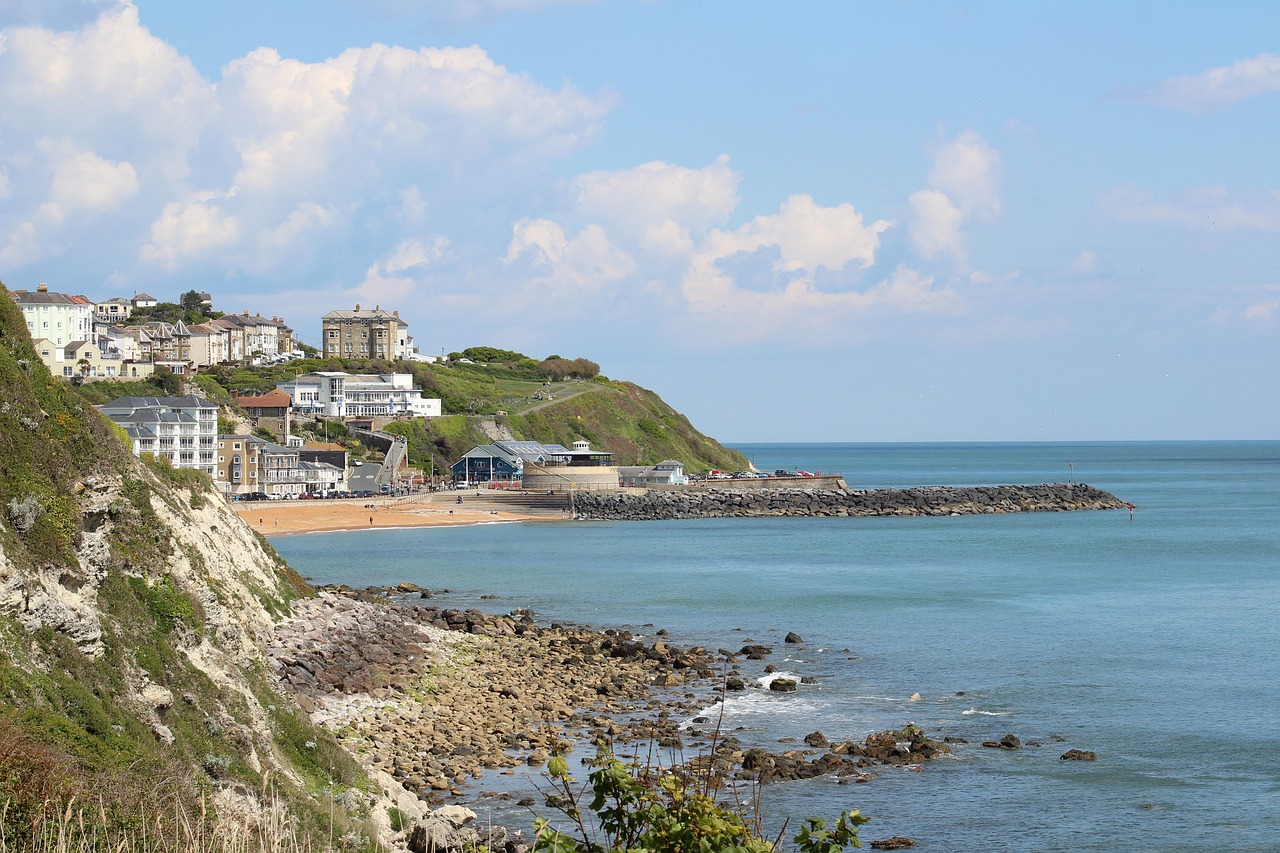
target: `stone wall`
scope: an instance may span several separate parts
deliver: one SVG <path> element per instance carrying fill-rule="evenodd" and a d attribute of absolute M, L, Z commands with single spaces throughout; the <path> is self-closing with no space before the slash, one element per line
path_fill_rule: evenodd
<path fill-rule="evenodd" d="M 650 491 L 638 494 L 583 492 L 573 494 L 573 513 L 575 518 L 606 520 L 639 520 L 741 517 L 799 516 L 804 517 L 940 516 L 1038 511 L 1059 511 L 1124 508 L 1128 505 L 1109 493 L 1084 484 L 1045 484 L 968 487 L 933 486 L 904 489 L 780 489 L 756 491 L 717 490 L 703 491 Z"/>
<path fill-rule="evenodd" d="M 522 487 L 530 491 L 597 490 L 615 490 L 619 488 L 619 475 L 617 466 L 567 465 L 542 465 L 526 460 L 523 469 Z"/>

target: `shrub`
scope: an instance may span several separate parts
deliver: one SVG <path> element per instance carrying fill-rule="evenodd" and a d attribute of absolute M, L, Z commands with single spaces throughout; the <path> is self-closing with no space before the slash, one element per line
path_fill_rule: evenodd
<path fill-rule="evenodd" d="M 576 790 L 565 759 L 557 755 L 548 764 L 547 772 L 558 793 L 547 800 L 574 824 L 574 835 L 559 832 L 544 817 L 535 820 L 536 841 L 533 849 L 542 853 L 597 853 L 629 851 L 649 853 L 780 853 L 779 841 L 765 839 L 756 820 L 745 814 L 743 807 L 718 803 L 712 795 L 720 780 L 704 776 L 699 780 L 687 773 L 635 761 L 626 764 L 602 746 L 588 777 L 592 799 L 586 808 L 595 815 L 594 826 L 589 826 L 581 804 L 585 791 Z M 857 828 L 869 820 L 854 810 L 842 813 L 830 830 L 822 819 L 809 818 L 792 840 L 798 853 L 837 853 L 848 847 L 861 847 Z M 594 839 L 602 834 L 603 843 Z"/>

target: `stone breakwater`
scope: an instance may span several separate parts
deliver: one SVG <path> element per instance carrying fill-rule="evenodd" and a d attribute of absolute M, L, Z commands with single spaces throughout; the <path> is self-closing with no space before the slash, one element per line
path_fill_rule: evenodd
<path fill-rule="evenodd" d="M 959 487 L 939 486 L 898 489 L 774 489 L 754 491 L 720 490 L 699 491 L 653 490 L 642 493 L 583 492 L 573 494 L 573 517 L 594 520 L 639 520 L 798 516 L 812 517 L 950 516 L 999 513 L 1118 509 L 1129 506 L 1110 493 L 1085 484 L 1060 484 Z"/>

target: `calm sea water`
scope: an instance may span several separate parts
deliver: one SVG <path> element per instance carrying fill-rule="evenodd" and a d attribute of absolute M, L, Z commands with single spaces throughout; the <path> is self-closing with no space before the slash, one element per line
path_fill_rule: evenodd
<path fill-rule="evenodd" d="M 1280 850 L 1280 559 L 1280 442 L 763 445 L 739 446 L 760 469 L 790 468 L 842 472 L 853 487 L 1061 482 L 1073 477 L 1137 505 L 1131 521 L 1127 511 L 911 519 L 782 519 L 620 523 L 566 522 L 276 537 L 272 542 L 297 570 L 321 583 L 384 584 L 406 580 L 451 591 L 442 604 L 500 610 L 529 605 L 543 618 L 652 632 L 665 627 L 674 643 L 736 648 L 750 639 L 775 646 L 774 663 L 789 672 L 819 679 L 791 695 L 752 690 L 727 702 L 724 726 L 749 744 L 781 749 L 777 740 L 821 730 L 833 741 L 915 722 L 934 735 L 966 737 L 972 744 L 916 773 L 887 769 L 869 784 L 839 785 L 829 778 L 767 787 L 766 815 L 831 816 L 852 807 L 873 818 L 862 837 L 912 836 L 927 850 Z M 1007 733 L 1046 743 L 1013 752 L 980 747 Z M 1098 762 L 1064 762 L 1058 756 L 1069 747 L 1097 751 Z M 805 638 L 802 647 L 783 646 L 788 630 Z"/>

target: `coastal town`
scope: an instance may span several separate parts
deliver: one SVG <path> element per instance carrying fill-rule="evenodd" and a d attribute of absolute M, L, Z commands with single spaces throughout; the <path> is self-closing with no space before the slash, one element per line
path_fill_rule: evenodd
<path fill-rule="evenodd" d="M 78 384 L 136 381 L 167 374 L 178 394 L 120 395 L 100 405 L 99 410 L 125 431 L 135 454 L 163 458 L 176 469 L 196 469 L 208 475 L 224 498 L 237 502 L 391 498 L 465 489 L 501 490 L 522 495 L 591 490 L 668 487 L 729 480 L 814 478 L 810 471 L 688 470 L 687 460 L 657 459 L 650 464 L 616 465 L 612 453 L 581 439 L 565 444 L 506 437 L 475 445 L 437 469 L 423 470 L 410 465 L 406 437 L 383 430 L 392 423 L 439 418 L 444 414 L 441 398 L 426 396 L 409 373 L 385 370 L 387 365 L 443 363 L 446 357 L 423 355 L 398 311 L 375 306 L 332 310 L 319 318 L 321 348 L 310 347 L 278 316 L 218 313 L 208 292 L 187 291 L 174 303 L 164 303 L 147 293 L 95 302 L 85 296 L 54 291 L 42 282 L 33 290 L 11 290 L 43 362 L 53 375 Z M 231 407 L 211 401 L 194 379 L 200 372 L 227 365 L 255 368 L 299 363 L 308 358 L 328 358 L 364 365 L 367 371 L 299 370 L 267 392 L 235 395 Z M 331 424 L 353 439 L 344 443 L 320 440 Z M 543 406 L 554 401 L 549 378 L 546 391 L 536 391 L 532 398 Z M 558 511 L 568 508 L 562 500 L 550 503 Z"/>

